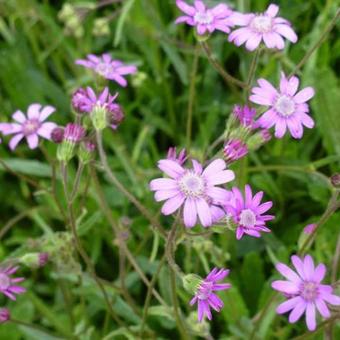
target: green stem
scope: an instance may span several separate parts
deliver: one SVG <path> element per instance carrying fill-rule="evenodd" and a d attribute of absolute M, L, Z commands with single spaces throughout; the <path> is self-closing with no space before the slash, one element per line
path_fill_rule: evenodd
<path fill-rule="evenodd" d="M 247 79 L 247 83 L 246 81 L 247 87 L 245 92 L 246 98 L 246 99 L 248 102 L 249 105 L 249 99 L 248 99 L 250 87 L 255 73 L 258 60 L 260 53 L 260 49 L 261 48 L 257 49 L 252 60 L 250 67 L 249 73 Z"/>
<path fill-rule="evenodd" d="M 73 202 L 76 197 L 79 188 L 81 176 L 83 172 L 84 167 L 84 163 L 83 163 L 80 161 L 79 161 L 77 170 L 76 175 L 74 182 L 74 184 L 72 192 L 70 196 L 70 201 Z"/>

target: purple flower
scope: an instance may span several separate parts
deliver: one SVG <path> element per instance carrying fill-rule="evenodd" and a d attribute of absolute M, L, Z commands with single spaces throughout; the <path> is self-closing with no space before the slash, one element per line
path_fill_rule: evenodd
<path fill-rule="evenodd" d="M 256 109 L 247 106 L 243 106 L 235 105 L 232 113 L 239 121 L 242 126 L 250 128 L 255 128 L 254 124 L 254 119 L 256 115 Z"/>
<path fill-rule="evenodd" d="M 296 272 L 283 263 L 277 263 L 276 268 L 287 280 L 280 280 L 272 282 L 272 288 L 278 291 L 290 295 L 289 299 L 279 305 L 276 310 L 277 314 L 282 314 L 291 311 L 289 317 L 289 322 L 294 323 L 299 320 L 303 313 L 306 313 L 306 323 L 309 330 L 312 331 L 316 329 L 316 309 L 325 318 L 330 318 L 330 312 L 326 303 L 334 305 L 340 305 L 340 297 L 332 294 L 333 290 L 332 286 L 321 284 L 321 282 L 324 278 L 326 273 L 326 266 L 322 263 L 314 267 L 313 259 L 310 255 L 306 255 L 303 259 L 293 254 L 291 260 L 295 268 Z"/>
<path fill-rule="evenodd" d="M 0 308 L 0 324 L 7 323 L 5 322 L 9 321 L 10 317 L 10 311 L 6 308 Z"/>
<path fill-rule="evenodd" d="M 182 165 L 186 162 L 187 158 L 186 150 L 184 148 L 178 153 L 178 157 L 176 147 L 171 147 L 168 149 L 167 158 L 168 159 L 175 161 L 179 164 Z"/>
<path fill-rule="evenodd" d="M 309 224 L 304 227 L 303 232 L 306 234 L 312 234 L 315 229 L 317 226 L 317 224 L 313 223 L 314 224 Z"/>
<path fill-rule="evenodd" d="M 201 164 L 195 160 L 192 160 L 193 169 L 189 169 L 183 168 L 178 162 L 168 159 L 163 159 L 158 162 L 158 167 L 167 175 L 172 178 L 161 178 L 155 179 L 150 182 L 150 189 L 155 192 L 155 201 L 166 201 L 161 210 L 164 215 L 169 215 L 173 213 L 183 205 L 183 216 L 185 226 L 189 228 L 194 227 L 197 221 L 197 214 L 203 227 L 211 226 L 213 222 L 219 219 L 223 214 L 222 210 L 214 205 L 229 200 L 231 193 L 226 190 L 214 186 L 232 181 L 235 177 L 234 172 L 230 170 L 226 170 L 226 163 L 221 159 L 217 159 L 210 163 L 204 171 Z"/>
<path fill-rule="evenodd" d="M 176 3 L 177 7 L 186 15 L 178 17 L 175 23 L 177 24 L 181 23 L 185 23 L 191 26 L 196 26 L 196 28 L 198 35 L 203 35 L 207 33 L 213 33 L 216 29 L 226 33 L 230 33 L 230 27 L 232 24 L 229 18 L 232 13 L 232 11 L 227 5 L 223 4 L 219 4 L 212 8 L 207 8 L 202 1 L 198 0 L 194 0 L 194 6 L 188 5 L 185 1 L 181 0 L 177 0 Z"/>
<path fill-rule="evenodd" d="M 252 94 L 249 99 L 253 102 L 262 105 L 271 107 L 258 119 L 257 123 L 262 127 L 268 129 L 275 125 L 275 137 L 282 138 L 288 128 L 293 138 L 301 139 L 303 135 L 303 126 L 310 128 L 314 128 L 314 120 L 307 114 L 309 111 L 309 106 L 305 103 L 314 96 L 314 89 L 311 87 L 307 87 L 298 92 L 297 91 L 299 84 L 299 79 L 294 76 L 288 79 L 285 76 L 282 72 L 280 83 L 280 89 L 276 90 L 267 80 L 263 79 L 258 80 L 259 87 L 252 88 Z"/>
<path fill-rule="evenodd" d="M 238 240 L 242 238 L 244 234 L 247 234 L 254 237 L 261 237 L 261 232 L 270 232 L 270 230 L 265 226 L 266 222 L 275 218 L 271 215 L 261 215 L 268 211 L 272 206 L 272 202 L 270 201 L 260 204 L 263 196 L 263 191 L 259 192 L 253 196 L 250 185 L 245 185 L 245 198 L 243 198 L 241 191 L 235 187 L 232 189 L 233 197 L 225 206 L 227 214 L 231 215 L 234 221 L 237 225 L 236 233 L 236 237 Z"/>
<path fill-rule="evenodd" d="M 34 149 L 38 147 L 39 140 L 39 136 L 49 140 L 51 138 L 51 134 L 52 130 L 56 127 L 56 124 L 51 122 L 43 122 L 56 110 L 51 106 L 47 106 L 43 107 L 39 104 L 32 104 L 28 107 L 27 116 L 26 118 L 25 114 L 19 110 L 13 113 L 12 118 L 17 122 L 13 123 L 0 123 L 0 131 L 5 135 L 15 134 L 15 136 L 10 140 L 9 145 L 10 149 L 14 150 L 19 142 L 25 137 L 26 137 L 27 142 L 30 149 Z"/>
<path fill-rule="evenodd" d="M 22 287 L 16 285 L 16 283 L 21 282 L 25 279 L 23 277 L 15 278 L 11 278 L 11 274 L 12 275 L 17 271 L 19 267 L 7 266 L 8 267 L 4 267 L 0 268 L 0 292 L 12 300 L 16 300 L 15 294 L 20 294 L 25 293 L 26 289 Z"/>
<path fill-rule="evenodd" d="M 71 100 L 72 106 L 76 112 L 81 113 L 87 113 L 92 111 L 93 105 L 92 101 L 89 98 L 89 96 L 86 89 L 82 88 L 78 88 L 72 95 L 72 99 Z"/>
<path fill-rule="evenodd" d="M 122 61 L 118 60 L 113 60 L 107 52 L 101 56 L 97 56 L 92 54 L 87 55 L 87 59 L 83 60 L 84 59 L 78 59 L 75 63 L 94 70 L 98 74 L 107 79 L 116 81 L 120 86 L 125 87 L 127 86 L 127 82 L 123 75 L 133 74 L 137 72 L 136 66 L 130 65 L 124 65 Z"/>
<path fill-rule="evenodd" d="M 219 312 L 224 305 L 222 300 L 213 292 L 216 291 L 229 289 L 232 285 L 228 283 L 215 283 L 222 280 L 229 274 L 229 270 L 225 269 L 220 269 L 214 268 L 208 275 L 200 284 L 194 297 L 190 302 L 190 305 L 198 304 L 198 319 L 200 323 L 205 316 L 210 320 L 212 319 L 212 316 L 210 308 L 211 306 L 215 311 Z"/>
<path fill-rule="evenodd" d="M 116 103 L 112 103 L 112 104 L 108 106 L 108 117 L 109 123 L 110 125 L 113 130 L 117 129 L 120 124 L 121 124 L 125 117 L 122 107 L 118 104 Z"/>
<path fill-rule="evenodd" d="M 246 48 L 250 51 L 255 50 L 263 40 L 264 44 L 269 48 L 284 49 L 284 42 L 283 37 L 294 43 L 298 40 L 297 36 L 291 27 L 291 24 L 285 19 L 276 16 L 279 10 L 278 6 L 271 3 L 264 13 L 256 14 L 253 13 L 247 14 L 236 13 L 230 18 L 234 25 L 241 26 L 243 27 L 233 31 L 229 36 L 228 40 L 235 43 L 235 45 L 240 46 L 245 43 Z"/>
<path fill-rule="evenodd" d="M 230 139 L 225 145 L 223 150 L 225 161 L 226 159 L 227 164 L 229 164 L 237 160 L 243 158 L 246 154 L 247 156 L 248 150 L 247 145 L 242 141 L 238 139 Z"/>
<path fill-rule="evenodd" d="M 59 144 L 63 141 L 64 137 L 64 128 L 62 127 L 56 127 L 52 130 L 51 135 L 51 139 L 54 143 Z"/>
<path fill-rule="evenodd" d="M 260 134 L 261 134 L 262 142 L 265 143 L 269 142 L 271 140 L 272 136 L 268 129 L 261 129 Z"/>
<path fill-rule="evenodd" d="M 64 140 L 73 143 L 79 143 L 85 136 L 86 131 L 85 130 L 81 125 L 73 123 L 68 123 L 70 124 L 67 124 L 64 130 Z"/>

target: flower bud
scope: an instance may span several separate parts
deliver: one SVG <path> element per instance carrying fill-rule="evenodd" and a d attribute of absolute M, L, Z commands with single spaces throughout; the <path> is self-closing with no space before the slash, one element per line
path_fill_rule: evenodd
<path fill-rule="evenodd" d="M 74 110 L 78 113 L 89 113 L 92 109 L 93 104 L 89 98 L 86 90 L 82 88 L 78 88 L 72 95 L 71 103 Z"/>
<path fill-rule="evenodd" d="M 81 162 L 85 164 L 89 162 L 93 159 L 96 148 L 96 144 L 94 142 L 87 140 L 89 141 L 83 141 L 80 145 L 79 151 L 78 152 L 78 156 Z"/>
<path fill-rule="evenodd" d="M 51 139 L 54 143 L 58 144 L 62 143 L 62 142 L 64 138 L 64 129 L 61 127 L 57 127 L 53 129 L 51 133 Z"/>
<path fill-rule="evenodd" d="M 256 110 L 253 108 L 247 106 L 243 106 L 235 105 L 232 113 L 239 121 L 242 126 L 252 129 L 254 126 L 254 119 L 256 115 Z"/>
<path fill-rule="evenodd" d="M 340 188 L 340 173 L 337 173 L 331 176 L 331 181 L 332 185 L 336 188 Z"/>
<path fill-rule="evenodd" d="M 110 33 L 109 19 L 104 17 L 102 18 L 98 18 L 94 20 L 94 26 L 92 32 L 93 35 L 96 36 L 108 36 Z"/>
<path fill-rule="evenodd" d="M 107 110 L 104 106 L 96 105 L 93 109 L 90 115 L 91 115 L 92 122 L 94 127 L 97 131 L 100 131 L 106 128 L 107 124 Z"/>
<path fill-rule="evenodd" d="M 6 322 L 10 320 L 10 311 L 6 308 L 0 308 L 0 324 L 6 323 Z"/>
<path fill-rule="evenodd" d="M 34 269 L 45 266 L 45 265 L 48 261 L 49 257 L 49 254 L 45 252 L 41 252 L 43 253 L 28 253 L 19 258 L 19 263 L 20 263 L 32 269 Z"/>
<path fill-rule="evenodd" d="M 308 224 L 308 225 L 304 227 L 303 232 L 306 234 L 312 234 L 317 226 L 318 225 L 314 223 L 312 224 Z"/>
<path fill-rule="evenodd" d="M 108 117 L 109 125 L 110 125 L 112 129 L 117 129 L 117 128 L 124 119 L 125 118 L 124 113 L 120 105 L 116 103 L 113 103 L 108 106 Z"/>
<path fill-rule="evenodd" d="M 223 150 L 224 156 L 225 159 L 228 164 L 232 163 L 237 160 L 247 155 L 248 151 L 247 145 L 242 141 L 238 139 L 230 139 L 225 145 Z"/>
<path fill-rule="evenodd" d="M 203 281 L 201 277 L 195 274 L 186 274 L 182 279 L 183 286 L 186 291 L 192 295 L 195 295 L 197 291 L 197 290 L 202 282 Z"/>
<path fill-rule="evenodd" d="M 248 143 L 247 144 L 250 150 L 256 150 L 266 143 L 270 141 L 272 137 L 268 129 L 263 129 L 257 132 L 248 139 Z"/>
<path fill-rule="evenodd" d="M 177 152 L 176 147 L 171 147 L 168 149 L 167 158 L 168 159 L 169 159 L 177 162 L 178 164 L 183 165 L 187 159 L 186 149 L 185 151 L 184 147 L 179 153 L 177 157 Z"/>

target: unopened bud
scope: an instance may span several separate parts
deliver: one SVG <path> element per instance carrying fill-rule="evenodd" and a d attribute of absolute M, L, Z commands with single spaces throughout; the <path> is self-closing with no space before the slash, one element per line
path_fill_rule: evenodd
<path fill-rule="evenodd" d="M 303 232 L 306 234 L 312 234 L 317 226 L 318 225 L 314 223 L 312 224 L 308 224 L 308 225 L 304 227 Z"/>
<path fill-rule="evenodd" d="M 186 291 L 192 295 L 195 295 L 197 291 L 197 290 L 202 282 L 202 278 L 196 274 L 186 274 L 182 279 L 183 286 Z"/>
<path fill-rule="evenodd" d="M 10 313 L 8 309 L 6 308 L 0 308 L 0 324 L 6 323 L 6 322 L 10 320 Z"/>
<path fill-rule="evenodd" d="M 340 188 L 340 173 L 337 173 L 331 176 L 331 181 L 332 185 L 336 188 Z"/>
<path fill-rule="evenodd" d="M 85 141 L 81 143 L 78 153 L 78 156 L 81 162 L 85 164 L 89 162 L 93 159 L 96 148 L 96 144 L 94 142 L 90 141 Z"/>
<path fill-rule="evenodd" d="M 108 107 L 108 116 L 109 124 L 113 129 L 117 129 L 117 128 L 125 118 L 124 113 L 121 106 L 115 102 Z"/>
<path fill-rule="evenodd" d="M 57 127 L 53 129 L 51 133 L 51 139 L 54 143 L 58 144 L 62 143 L 62 142 L 64 138 L 64 129 L 61 127 Z"/>
<path fill-rule="evenodd" d="M 43 267 L 48 261 L 49 257 L 48 253 L 44 252 L 40 253 L 29 253 L 24 255 L 20 258 L 19 259 L 19 263 L 20 263 L 30 268 L 35 269 L 41 267 Z"/>
<path fill-rule="evenodd" d="M 237 139 L 230 139 L 225 145 L 223 150 L 224 156 L 225 159 L 228 164 L 232 163 L 239 159 L 243 158 L 248 153 L 248 149 L 246 144 L 241 140 Z"/>

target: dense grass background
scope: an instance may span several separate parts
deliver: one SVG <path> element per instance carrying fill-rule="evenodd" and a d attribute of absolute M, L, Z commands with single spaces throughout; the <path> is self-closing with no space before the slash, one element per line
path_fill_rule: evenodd
<path fill-rule="evenodd" d="M 126 119 L 117 132 L 105 131 L 105 144 L 111 167 L 124 184 L 155 214 L 161 209 L 147 188 L 148 181 L 160 174 L 155 165 L 157 160 L 164 157 L 169 146 L 187 146 L 187 122 L 189 90 L 193 82 L 196 89 L 193 110 L 193 124 L 190 153 L 200 160 L 214 140 L 223 133 L 225 122 L 234 104 L 245 104 L 245 94 L 235 87 L 226 85 L 198 49 L 198 72 L 192 77 L 195 54 L 195 39 L 191 28 L 173 24 L 178 13 L 173 0 L 126 0 L 91 10 L 80 10 L 82 31 L 70 32 L 57 16 L 65 1 L 33 0 L 0 0 L 0 79 L 1 121 L 7 121 L 16 109 L 25 110 L 31 102 L 54 105 L 58 110 L 51 118 L 62 125 L 71 120 L 70 95 L 77 87 L 94 84 L 92 74 L 74 64 L 74 60 L 87 54 L 109 52 L 119 59 L 136 64 L 140 72 L 129 80 L 130 87 L 121 90 L 111 82 L 112 91 L 119 90 L 119 102 L 124 107 Z M 251 319 L 263 305 L 271 292 L 270 283 L 276 275 L 273 263 L 278 260 L 286 262 L 297 249 L 297 241 L 305 225 L 318 220 L 325 209 L 332 190 L 328 177 L 340 168 L 340 87 L 335 73 L 339 68 L 340 41 L 338 26 L 316 52 L 312 55 L 299 73 L 303 85 L 316 87 L 316 95 L 311 102 L 311 113 L 316 121 L 316 129 L 306 131 L 302 140 L 296 141 L 289 137 L 272 141 L 234 166 L 239 186 L 249 182 L 256 190 L 265 190 L 266 198 L 273 201 L 276 218 L 271 225 L 272 233 L 258 240 L 247 237 L 238 242 L 231 232 L 205 237 L 186 237 L 177 252 L 177 261 L 186 273 L 195 272 L 204 276 L 210 267 L 223 266 L 231 269 L 232 290 L 220 293 L 226 306 L 211 324 L 211 334 L 218 339 L 247 339 L 252 328 Z M 16 173 L 33 178 L 39 185 L 38 189 L 0 167 L 1 191 L 0 260 L 22 254 L 32 249 L 54 249 L 51 263 L 42 270 L 32 272 L 24 269 L 28 293 L 9 303 L 1 296 L 0 303 L 9 306 L 15 318 L 41 325 L 67 338 L 74 330 L 83 339 L 98 339 L 111 332 L 111 338 L 122 338 L 125 331 L 112 323 L 105 312 L 105 304 L 95 285 L 85 271 L 81 271 L 75 255 L 65 241 L 57 240 L 53 233 L 65 231 L 65 221 L 46 189 L 51 188 L 51 168 L 41 150 L 31 151 L 22 143 L 12 154 L 4 141 L 0 148 L 0 156 Z M 340 2 L 330 0 L 276 1 L 281 7 L 280 15 L 291 21 L 300 41 L 281 52 L 264 51 L 260 58 L 255 78 L 264 77 L 278 85 L 280 71 L 291 72 L 334 16 Z M 94 180 L 87 169 L 80 185 L 83 192 L 91 181 L 85 204 L 79 199 L 77 203 L 78 227 L 84 245 L 94 262 L 99 275 L 119 286 L 119 252 L 111 229 L 99 207 L 97 194 L 92 188 Z M 154 274 L 163 253 L 164 246 L 139 212 L 101 175 L 100 180 L 114 217 L 127 233 L 127 243 L 139 265 L 149 278 Z M 146 287 L 125 259 L 126 286 L 136 305 L 134 311 L 113 287 L 106 286 L 114 300 L 113 309 L 127 325 L 140 326 L 146 291 Z M 210 41 L 215 55 L 234 76 L 246 80 L 252 57 L 246 50 L 229 44 L 224 34 L 215 34 Z M 340 225 L 340 215 L 335 213 L 321 229 L 310 253 L 319 261 L 331 266 Z M 273 307 L 259 330 L 259 339 L 289 339 L 306 331 L 304 323 L 289 325 L 286 317 L 276 317 Z M 153 300 L 146 325 L 160 338 L 176 338 L 178 333 L 172 314 Z M 45 335 L 24 326 L 7 324 L 0 326 L 0 339 L 50 339 Z M 263 11 L 269 1 L 234 0 L 229 3 L 239 11 Z M 156 286 L 167 303 L 171 305 L 168 268 L 163 265 Z M 96 19 L 110 16 L 108 35 L 100 36 L 94 34 Z M 190 296 L 179 286 L 178 295 L 183 311 L 188 315 L 193 310 L 188 304 Z M 45 152 L 54 159 L 56 147 L 44 141 Z M 66 210 L 61 186 L 58 181 L 57 190 L 62 205 Z M 65 297 L 73 316 L 71 321 L 65 307 Z M 171 218 L 160 217 L 165 226 L 170 226 Z M 198 329 L 196 323 L 191 321 L 192 328 Z M 340 336 L 339 324 L 334 331 Z M 60 242 L 64 247 L 54 250 Z M 323 338 L 321 333 L 312 339 Z M 69 1 L 79 6 L 80 1 Z"/>

